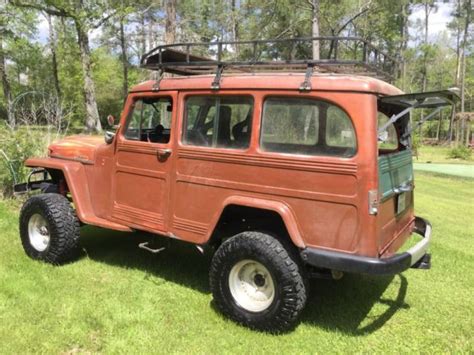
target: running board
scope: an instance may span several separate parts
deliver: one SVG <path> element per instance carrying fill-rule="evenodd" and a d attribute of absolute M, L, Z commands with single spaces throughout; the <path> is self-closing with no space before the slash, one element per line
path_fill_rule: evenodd
<path fill-rule="evenodd" d="M 141 243 L 137 246 L 140 248 L 150 252 L 154 254 L 157 254 L 161 252 L 167 248 L 163 247 L 155 249 L 149 247 L 149 242 L 144 242 L 142 243 Z"/>

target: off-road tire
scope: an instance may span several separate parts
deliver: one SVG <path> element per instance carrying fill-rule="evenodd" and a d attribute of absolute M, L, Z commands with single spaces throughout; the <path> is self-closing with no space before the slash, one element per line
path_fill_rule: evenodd
<path fill-rule="evenodd" d="M 21 211 L 19 224 L 21 241 L 26 254 L 33 259 L 38 260 L 57 265 L 63 264 L 72 261 L 78 257 L 80 250 L 79 243 L 80 231 L 80 227 L 78 218 L 68 199 L 60 194 L 52 193 L 46 193 L 30 197 L 24 204 Z M 29 222 L 32 217 L 32 216 L 39 214 L 47 223 L 50 238 L 45 250 L 39 251 L 32 245 L 29 235 Z"/>
<path fill-rule="evenodd" d="M 299 261 L 295 259 L 295 255 L 287 250 L 276 238 L 262 232 L 244 232 L 230 238 L 223 243 L 216 252 L 213 257 L 210 270 L 210 286 L 216 306 L 222 313 L 237 322 L 250 328 L 273 333 L 280 333 L 293 329 L 305 305 L 307 297 L 307 290 L 304 280 L 304 272 Z M 274 286 L 274 298 L 266 309 L 256 312 L 241 307 L 230 291 L 230 274 L 233 267 L 244 260 L 253 260 L 261 264 L 270 272 Z"/>

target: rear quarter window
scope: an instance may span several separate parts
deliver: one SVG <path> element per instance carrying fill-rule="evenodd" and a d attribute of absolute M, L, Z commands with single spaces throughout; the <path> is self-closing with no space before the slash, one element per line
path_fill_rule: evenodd
<path fill-rule="evenodd" d="M 260 142 L 261 149 L 265 151 L 304 155 L 315 155 L 349 157 L 355 155 L 357 147 L 355 131 L 351 120 L 347 114 L 339 107 L 326 101 L 315 99 L 279 97 L 270 97 L 264 101 Z"/>

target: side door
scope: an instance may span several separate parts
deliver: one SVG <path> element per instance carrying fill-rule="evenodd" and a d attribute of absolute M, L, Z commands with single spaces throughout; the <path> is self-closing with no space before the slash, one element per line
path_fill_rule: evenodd
<path fill-rule="evenodd" d="M 129 98 L 128 111 L 117 138 L 117 143 L 114 173 L 112 217 L 116 220 L 135 228 L 166 233 L 169 215 L 170 181 L 170 176 L 173 159 L 173 137 L 175 133 L 176 115 L 175 109 L 177 97 L 176 92 L 161 94 L 134 95 Z"/>

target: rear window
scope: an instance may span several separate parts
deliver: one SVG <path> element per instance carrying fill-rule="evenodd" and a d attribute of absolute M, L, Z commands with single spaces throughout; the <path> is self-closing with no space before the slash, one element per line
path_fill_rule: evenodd
<path fill-rule="evenodd" d="M 378 147 L 380 152 L 388 152 L 398 150 L 399 145 L 398 142 L 398 133 L 393 123 L 386 128 L 388 129 L 378 136 Z M 387 115 L 381 112 L 378 112 L 377 117 L 378 127 L 382 127 L 391 119 Z"/>
<path fill-rule="evenodd" d="M 261 137 L 260 141 L 261 147 L 265 151 L 307 155 L 322 155 L 348 157 L 355 155 L 357 146 L 354 128 L 351 120 L 345 112 L 337 106 L 322 100 L 280 97 L 273 97 L 265 100 L 262 121 Z"/>

